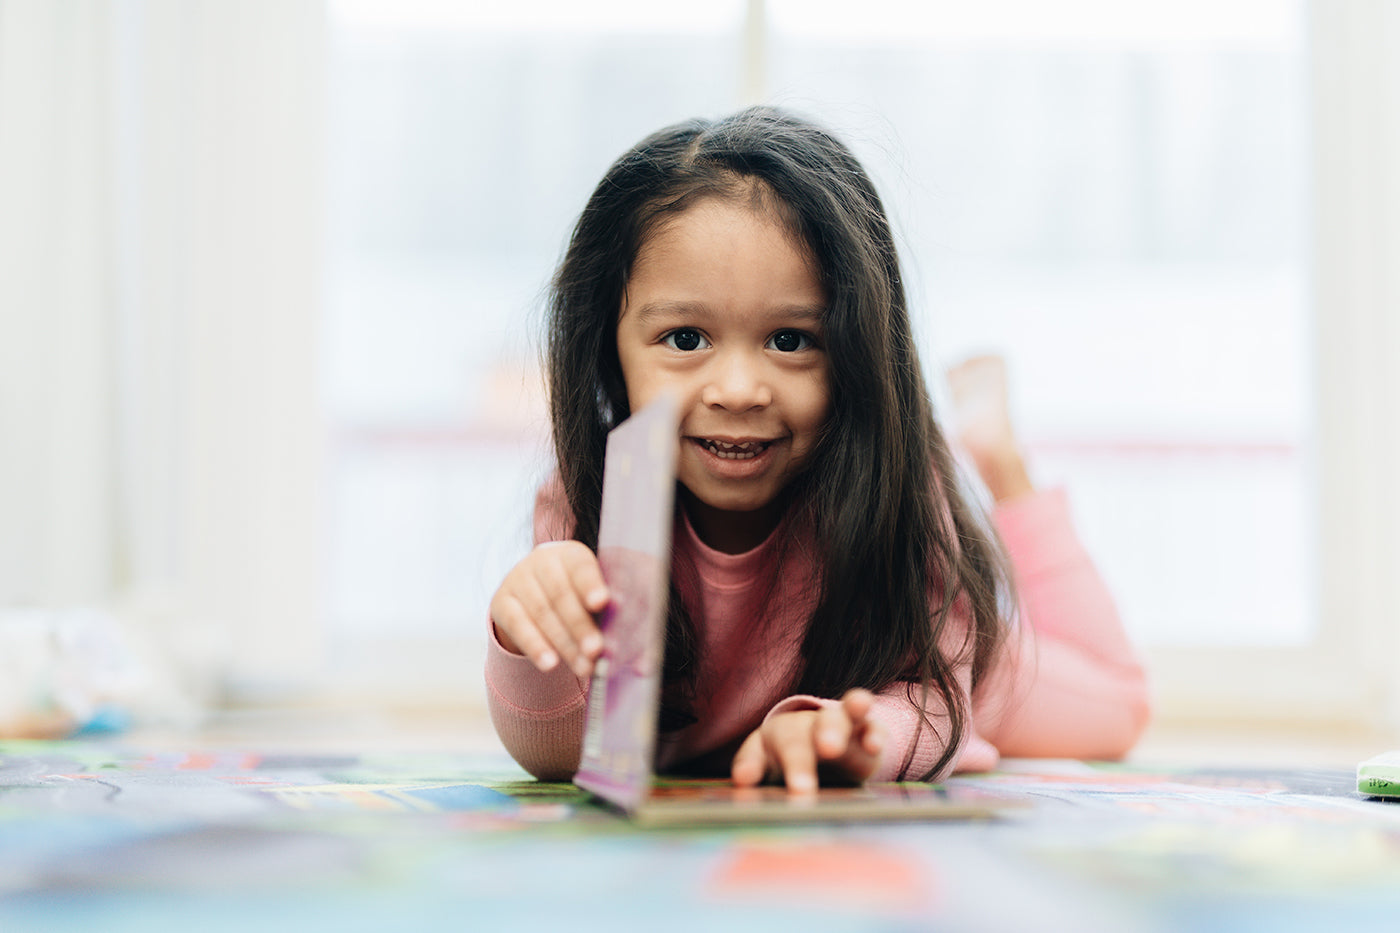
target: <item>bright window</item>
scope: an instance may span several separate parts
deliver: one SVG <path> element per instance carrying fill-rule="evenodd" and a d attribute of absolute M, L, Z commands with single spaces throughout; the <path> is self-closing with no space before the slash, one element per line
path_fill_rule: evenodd
<path fill-rule="evenodd" d="M 1284 0 L 1130 5 L 1100 2 L 872 3 L 855 20 L 847 4 L 773 0 L 769 84 L 772 99 L 821 114 L 848 131 L 874 173 L 904 235 L 904 255 L 931 368 L 989 348 L 1009 357 L 1019 423 L 1030 446 L 1037 479 L 1070 485 L 1080 524 L 1139 642 L 1151 645 L 1299 645 L 1310 639 L 1314 616 L 1307 551 L 1306 438 L 1309 415 L 1306 349 L 1306 64 L 1300 5 Z"/>
<path fill-rule="evenodd" d="M 412 642 L 479 644 L 489 593 L 527 544 L 530 495 L 548 461 L 536 367 L 542 293 L 576 214 L 609 161 L 647 132 L 688 116 L 728 113 L 753 95 L 807 112 L 843 132 L 872 169 L 897 225 L 930 374 L 964 354 L 996 349 L 1011 361 L 1016 410 L 1039 480 L 1070 485 L 1081 527 L 1140 642 L 1165 646 L 1285 646 L 1306 643 L 1314 627 L 1308 527 L 1308 438 L 1305 65 L 1300 8 L 1293 2 L 1117 3 L 803 2 L 516 4 L 488 13 L 473 5 L 334 0 L 333 11 L 330 304 L 325 329 L 331 484 L 327 601 L 334 646 L 343 664 L 368 666 Z"/>
<path fill-rule="evenodd" d="M 739 95 L 741 3 L 722 3 L 693 8 L 650 3 L 469 3 L 332 2 L 330 262 L 325 344 L 330 476 L 327 593 L 331 650 L 343 670 L 424 676 L 422 665 L 440 659 L 442 677 L 474 687 L 480 676 L 462 668 L 480 647 L 490 593 L 528 545 L 532 493 L 547 467 L 547 433 L 536 365 L 543 294 L 577 213 L 606 166 L 631 142 L 680 116 L 730 109 Z"/>

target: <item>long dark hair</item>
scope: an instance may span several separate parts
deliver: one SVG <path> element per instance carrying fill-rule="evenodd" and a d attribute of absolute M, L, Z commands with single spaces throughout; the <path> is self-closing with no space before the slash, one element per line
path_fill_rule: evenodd
<path fill-rule="evenodd" d="M 647 137 L 615 162 L 595 189 L 578 222 L 551 288 L 547 344 L 552 431 L 559 472 L 575 521 L 575 537 L 596 549 L 606 434 L 630 414 L 616 347 L 616 326 L 628 277 L 640 248 L 656 225 L 706 197 L 751 198 L 755 180 L 773 196 L 781 219 L 810 250 L 829 300 L 821 327 L 830 365 L 831 414 L 818 449 L 790 490 L 801 520 L 813 530 L 821 590 L 803 642 L 792 692 L 835 698 L 854 686 L 877 690 L 908 681 L 910 701 L 922 710 L 930 692 L 946 700 L 947 721 L 921 720 L 945 741 L 944 753 L 921 780 L 941 774 L 955 758 L 970 722 L 970 710 L 953 671 L 970 660 L 973 685 L 979 684 L 1003 638 L 1005 609 L 1014 604 L 1009 570 L 998 540 L 958 482 L 952 454 L 935 420 L 912 334 L 895 246 L 883 205 L 863 167 L 842 142 L 811 122 L 774 108 L 751 108 L 717 121 L 688 120 Z M 673 582 L 666 656 L 668 695 L 687 695 L 696 662 L 696 635 Z M 953 645 L 949 620 L 965 612 L 972 623 L 967 637 Z M 912 742 L 902 772 L 912 765 Z"/>

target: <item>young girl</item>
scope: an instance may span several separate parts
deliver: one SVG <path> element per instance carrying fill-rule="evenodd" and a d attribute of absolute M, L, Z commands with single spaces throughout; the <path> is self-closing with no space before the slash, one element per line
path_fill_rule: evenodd
<path fill-rule="evenodd" d="M 813 790 L 820 782 L 937 778 L 952 770 L 989 770 L 1004 756 L 1121 757 L 1147 721 L 1146 683 L 1103 585 L 1073 532 L 1062 495 L 1032 491 L 1007 426 L 969 436 L 968 450 L 998 501 L 994 531 L 960 487 L 948 441 L 936 423 L 914 346 L 896 253 L 883 205 L 860 164 L 842 143 L 818 127 L 777 109 L 755 108 L 716 122 L 692 121 L 652 134 L 613 164 L 585 207 L 553 285 L 547 362 L 557 473 L 537 495 L 534 550 L 512 569 L 493 598 L 486 678 L 493 721 L 505 746 L 522 766 L 542 780 L 568 780 L 579 764 L 588 677 L 603 642 L 594 620 L 610 599 L 595 558 L 606 432 L 663 390 L 681 398 L 677 503 L 658 769 L 729 775 L 740 786 L 781 779 L 793 793 Z M 959 380 L 965 387 L 987 382 L 985 361 Z M 1014 575 L 1026 624 L 1016 624 Z"/>

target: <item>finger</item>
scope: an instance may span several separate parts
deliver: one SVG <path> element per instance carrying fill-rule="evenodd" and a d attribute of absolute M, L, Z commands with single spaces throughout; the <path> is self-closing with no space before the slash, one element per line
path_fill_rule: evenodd
<path fill-rule="evenodd" d="M 861 688 L 853 688 L 844 694 L 841 701 L 841 705 L 852 722 L 858 724 L 865 720 L 869 715 L 874 706 L 874 695 L 868 690 Z"/>
<path fill-rule="evenodd" d="M 865 722 L 862 729 L 858 734 L 859 747 L 869 756 L 878 761 L 886 746 L 887 736 L 884 725 L 878 720 L 871 718 Z"/>
<path fill-rule="evenodd" d="M 492 619 L 498 630 L 507 635 L 511 645 L 532 662 L 542 672 L 553 670 L 560 662 L 560 657 L 549 641 L 536 627 L 524 607 L 512 596 L 503 596 L 493 603 Z M 507 639 L 502 639 L 504 646 Z"/>
<path fill-rule="evenodd" d="M 581 595 L 581 601 L 588 610 L 593 613 L 601 612 L 611 600 L 611 594 L 602 574 L 601 567 L 595 554 L 581 544 L 571 554 L 567 563 L 575 592 Z"/>
<path fill-rule="evenodd" d="M 886 742 L 886 731 L 883 724 L 871 715 L 875 706 L 875 696 L 869 691 L 858 687 L 847 692 L 842 699 L 842 705 L 853 722 L 853 744 L 867 755 L 877 758 L 883 752 Z"/>
<path fill-rule="evenodd" d="M 551 562 L 540 568 L 535 583 L 539 591 L 540 622 L 576 671 L 583 673 L 584 661 L 591 668 L 591 662 L 602 649 L 602 640 L 593 615 L 585 604 L 579 591 L 575 589 L 572 575 L 567 567 Z"/>
<path fill-rule="evenodd" d="M 777 734 L 770 750 L 780 765 L 789 793 L 813 793 L 817 790 L 816 755 L 813 737 L 815 718 L 788 722 L 785 726 L 774 730 Z"/>
<path fill-rule="evenodd" d="M 509 628 L 505 623 L 506 605 L 504 591 L 498 591 L 493 597 L 490 603 L 488 613 L 496 639 L 507 652 L 520 655 L 526 654 L 514 640 Z"/>
<path fill-rule="evenodd" d="M 731 767 L 731 779 L 735 785 L 742 787 L 755 787 L 765 779 L 767 771 L 767 756 L 764 748 L 761 730 L 755 730 L 741 745 L 734 758 Z"/>
<path fill-rule="evenodd" d="M 594 617 L 608 605 L 612 597 L 602 575 L 601 567 L 595 554 L 580 542 L 569 541 L 540 546 L 545 561 L 538 571 L 541 583 L 582 655 L 592 659 L 602 652 L 603 641 Z"/>
<path fill-rule="evenodd" d="M 853 727 L 852 717 L 848 714 L 844 704 L 825 706 L 818 711 L 814 728 L 814 746 L 816 754 L 820 759 L 829 760 L 838 758 L 845 754 L 851 742 Z"/>
<path fill-rule="evenodd" d="M 584 618 L 584 624 L 575 626 L 574 633 L 581 652 L 589 658 L 596 659 L 603 649 L 603 638 L 597 627 L 596 618 L 611 602 L 611 593 L 603 579 L 600 568 L 589 552 L 589 561 L 583 562 L 571 568 L 570 572 L 575 593 L 581 594 L 580 605 L 587 614 Z"/>
<path fill-rule="evenodd" d="M 559 593 L 563 606 L 556 603 L 545 582 L 534 576 L 526 576 L 514 590 L 514 594 L 532 623 L 579 677 L 587 677 L 593 661 L 578 648 L 578 639 L 590 629 L 594 629 L 592 618 L 572 593 Z"/>
<path fill-rule="evenodd" d="M 588 547 L 577 541 L 568 540 L 542 543 L 535 548 L 536 552 L 565 567 L 582 602 L 593 612 L 601 611 L 611 598 L 596 555 Z"/>

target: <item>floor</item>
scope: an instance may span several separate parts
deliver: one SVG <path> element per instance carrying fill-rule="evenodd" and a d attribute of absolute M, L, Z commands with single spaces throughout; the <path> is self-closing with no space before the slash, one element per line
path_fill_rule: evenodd
<path fill-rule="evenodd" d="M 1009 760 L 1000 771 L 949 782 L 1012 801 L 1020 806 L 995 819 L 646 830 L 597 805 L 572 787 L 527 781 L 477 717 L 441 710 L 392 715 L 366 711 L 244 711 L 209 722 L 198 733 L 135 733 L 64 742 L 0 742 L 0 929 L 25 931 L 306 930 L 558 929 L 843 930 L 1305 931 L 1383 926 L 1400 913 L 1400 807 L 1355 794 L 1355 760 L 1380 750 L 1361 736 L 1157 729 L 1126 764 Z"/>

